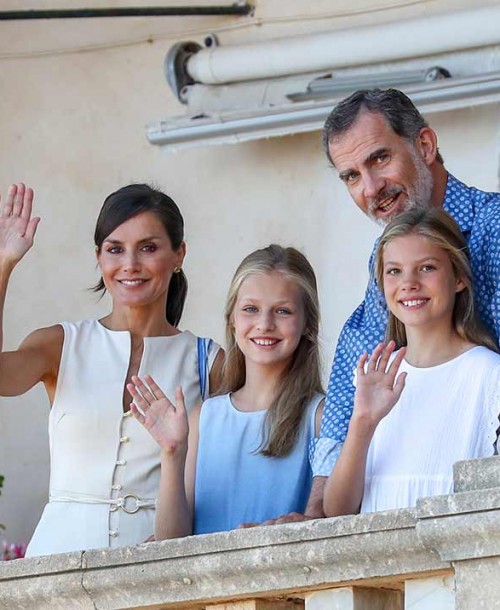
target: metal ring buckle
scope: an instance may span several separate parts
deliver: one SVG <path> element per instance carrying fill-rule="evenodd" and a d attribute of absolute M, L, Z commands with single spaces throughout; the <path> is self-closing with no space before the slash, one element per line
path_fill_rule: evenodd
<path fill-rule="evenodd" d="M 140 507 L 139 501 L 139 497 L 137 495 L 128 493 L 130 494 L 128 494 L 124 495 L 120 500 L 121 500 L 120 504 L 119 504 L 123 511 L 129 514 L 134 514 L 139 511 Z M 136 503 L 134 508 L 127 508 L 126 503 L 128 498 L 135 500 L 135 504 Z"/>

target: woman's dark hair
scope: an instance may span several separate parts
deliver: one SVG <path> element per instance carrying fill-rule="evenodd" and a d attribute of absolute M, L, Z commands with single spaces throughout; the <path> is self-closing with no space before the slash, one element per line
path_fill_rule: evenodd
<path fill-rule="evenodd" d="M 94 235 L 94 240 L 97 252 L 100 253 L 104 240 L 119 226 L 133 217 L 143 212 L 152 212 L 161 221 L 168 236 L 173 250 L 178 250 L 184 238 L 184 221 L 178 206 L 171 198 L 159 190 L 145 184 L 132 184 L 121 188 L 107 197 L 104 202 L 97 220 Z M 167 295 L 166 318 L 169 323 L 176 327 L 180 321 L 187 293 L 187 279 L 182 269 L 180 271 L 172 275 Z M 106 290 L 102 277 L 93 289 L 96 292 L 102 292 Z"/>

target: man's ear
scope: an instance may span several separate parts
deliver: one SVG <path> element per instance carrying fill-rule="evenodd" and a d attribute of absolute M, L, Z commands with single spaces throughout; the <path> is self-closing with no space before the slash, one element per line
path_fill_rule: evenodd
<path fill-rule="evenodd" d="M 417 149 L 420 153 L 427 166 L 430 166 L 436 159 L 438 150 L 437 143 L 437 134 L 429 127 L 425 127 L 420 130 L 415 143 Z"/>

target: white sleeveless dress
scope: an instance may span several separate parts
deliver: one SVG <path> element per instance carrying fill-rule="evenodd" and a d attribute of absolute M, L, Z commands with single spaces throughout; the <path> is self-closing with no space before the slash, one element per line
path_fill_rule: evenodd
<path fill-rule="evenodd" d="M 130 359 L 130 336 L 128 331 L 110 331 L 96 320 L 85 320 L 75 323 L 63 322 L 64 340 L 55 398 L 49 418 L 50 462 L 51 467 L 49 501 L 28 547 L 27 556 L 33 556 L 96 548 L 125 546 L 142 542 L 154 533 L 154 510 L 160 475 L 160 448 L 141 424 L 123 410 L 122 403 L 124 387 Z M 145 339 L 139 375 L 151 374 L 170 399 L 174 399 L 176 386 L 182 386 L 189 410 L 201 402 L 197 344 L 197 337 L 186 331 L 169 337 L 150 337 Z M 209 367 L 213 363 L 219 347 L 213 343 L 208 356 Z"/>
<path fill-rule="evenodd" d="M 407 372 L 406 384 L 400 399 L 391 411 L 378 425 L 369 448 L 366 469 L 364 494 L 360 512 L 369 512 L 415 506 L 417 498 L 451 493 L 453 489 L 453 464 L 460 460 L 492 456 L 496 451 L 497 431 L 499 427 L 500 397 L 500 355 L 484 347 L 477 346 L 441 365 L 425 368 L 417 368 L 403 361 L 399 372 Z"/>

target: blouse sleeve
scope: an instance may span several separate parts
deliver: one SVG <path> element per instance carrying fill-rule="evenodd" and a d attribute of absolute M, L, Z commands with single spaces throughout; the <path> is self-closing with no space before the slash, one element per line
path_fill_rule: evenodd
<path fill-rule="evenodd" d="M 488 425 L 487 438 L 490 447 L 493 446 L 494 450 L 494 455 L 498 455 L 499 451 L 500 415 L 500 366 L 496 366 L 493 370 L 488 380 L 485 397 L 485 412 L 488 418 L 487 425 Z"/>

